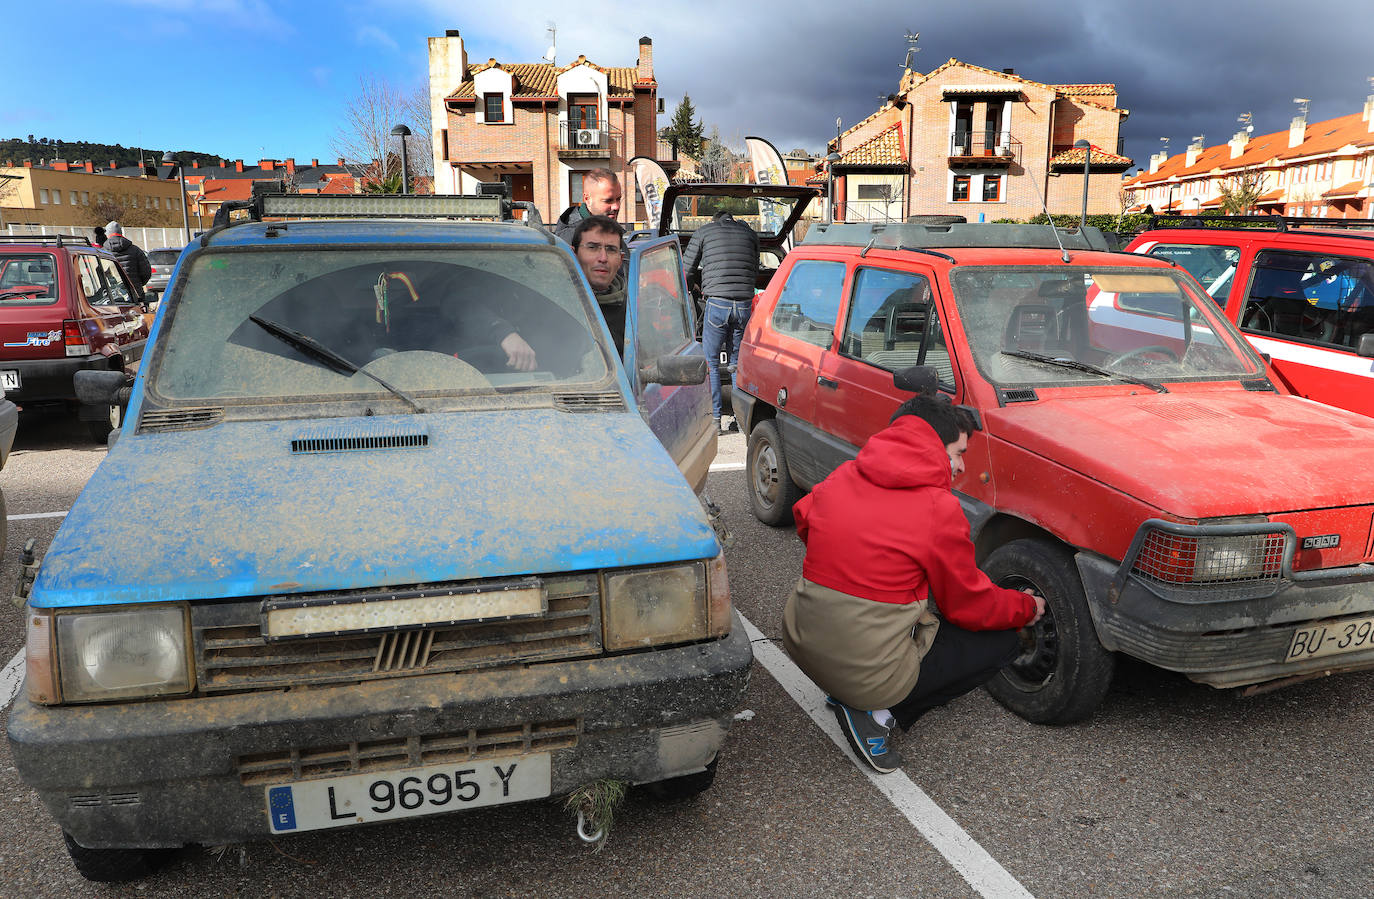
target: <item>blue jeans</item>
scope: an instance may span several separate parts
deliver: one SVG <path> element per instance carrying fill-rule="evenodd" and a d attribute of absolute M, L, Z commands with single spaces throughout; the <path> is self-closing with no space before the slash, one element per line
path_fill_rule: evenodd
<path fill-rule="evenodd" d="M 750 300 L 734 300 L 709 296 L 706 301 L 702 341 L 708 365 L 708 379 L 712 401 L 712 414 L 715 419 L 720 420 L 722 406 L 719 368 L 721 350 L 729 333 L 729 363 L 737 362 L 744 327 L 749 317 L 752 304 Z"/>

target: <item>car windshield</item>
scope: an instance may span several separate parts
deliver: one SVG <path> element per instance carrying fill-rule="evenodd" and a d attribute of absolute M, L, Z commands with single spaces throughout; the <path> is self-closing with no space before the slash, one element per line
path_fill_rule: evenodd
<path fill-rule="evenodd" d="M 165 249 L 151 250 L 148 254 L 149 262 L 155 265 L 173 265 L 180 253 L 180 250 Z"/>
<path fill-rule="evenodd" d="M 671 227 L 673 231 L 682 234 L 691 234 L 711 220 L 719 212 L 727 212 L 750 227 L 764 237 L 776 237 L 781 231 L 791 214 L 797 200 L 793 198 L 773 198 L 753 196 L 720 196 L 682 195 L 675 199 Z"/>
<path fill-rule="evenodd" d="M 151 398 L 166 403 L 250 404 L 288 400 L 388 402 L 402 393 L 418 399 L 560 389 L 572 384 L 611 389 L 612 369 L 571 258 L 551 247 L 429 249 L 354 247 L 220 250 L 193 255 L 182 278 L 183 293 L 167 320 L 160 353 L 147 382 Z"/>
<path fill-rule="evenodd" d="M 1178 273 L 1155 269 L 1129 268 L 1096 269 L 1057 266 L 1052 268 L 962 267 L 951 274 L 955 299 L 975 362 L 986 378 L 1000 387 L 1049 386 L 1118 380 L 1151 385 L 1180 381 L 1235 379 L 1263 374 L 1262 364 L 1229 324 Z"/>
<path fill-rule="evenodd" d="M 0 254 L 0 305 L 6 306 L 29 305 L 49 305 L 56 301 L 58 294 L 54 257 L 49 254 Z"/>

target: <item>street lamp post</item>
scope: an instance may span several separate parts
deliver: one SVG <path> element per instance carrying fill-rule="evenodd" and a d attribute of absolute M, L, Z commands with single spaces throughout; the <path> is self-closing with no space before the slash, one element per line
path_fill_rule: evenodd
<path fill-rule="evenodd" d="M 1168 201 L 1165 208 L 1166 213 L 1172 214 L 1174 190 L 1179 186 L 1177 182 L 1169 184 L 1168 197 Z"/>
<path fill-rule="evenodd" d="M 1080 220 L 1080 229 L 1086 226 L 1086 222 L 1089 187 L 1089 171 L 1091 156 L 1091 144 L 1085 140 L 1079 140 L 1074 143 L 1075 148 L 1083 149 L 1085 159 L 1084 166 L 1083 187 L 1082 208 Z"/>
<path fill-rule="evenodd" d="M 175 167 L 180 191 L 180 201 L 185 239 L 188 244 L 191 239 L 189 220 L 186 198 L 186 189 L 183 169 L 170 151 L 166 151 L 163 155 L 162 164 Z"/>
<path fill-rule="evenodd" d="M 411 130 L 404 124 L 398 124 L 393 127 L 391 135 L 400 137 L 400 150 L 402 174 L 401 194 L 409 194 L 409 188 L 407 150 L 407 143 L 406 138 L 412 134 Z"/>

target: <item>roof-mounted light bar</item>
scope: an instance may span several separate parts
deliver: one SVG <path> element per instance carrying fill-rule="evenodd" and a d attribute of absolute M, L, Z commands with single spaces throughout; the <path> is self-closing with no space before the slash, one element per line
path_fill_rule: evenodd
<path fill-rule="evenodd" d="M 508 210 L 503 209 L 502 198 L 493 196 L 363 194 L 357 195 L 329 194 L 264 194 L 258 198 L 262 218 L 437 218 L 455 220 L 500 221 L 509 217 Z"/>

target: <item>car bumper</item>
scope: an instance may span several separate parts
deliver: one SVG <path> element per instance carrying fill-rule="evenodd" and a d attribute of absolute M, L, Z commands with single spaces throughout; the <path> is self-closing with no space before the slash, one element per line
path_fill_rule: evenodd
<path fill-rule="evenodd" d="M 0 369 L 18 371 L 20 383 L 19 389 L 5 391 L 5 396 L 18 404 L 64 400 L 75 400 L 74 376 L 76 372 L 88 370 L 118 370 L 128 367 L 128 361 L 121 356 L 90 355 L 57 359 L 12 361 L 0 362 Z"/>
<path fill-rule="evenodd" d="M 1297 629 L 1320 623 L 1339 623 L 1374 616 L 1374 566 L 1360 565 L 1319 578 L 1284 579 L 1270 595 L 1250 599 L 1212 600 L 1199 596 L 1173 595 L 1150 587 L 1132 575 L 1115 591 L 1120 563 L 1082 552 L 1076 558 L 1100 641 L 1107 647 L 1165 669 L 1183 673 L 1195 681 L 1218 687 L 1235 687 L 1374 667 L 1374 648 L 1341 654 L 1285 661 Z"/>
<path fill-rule="evenodd" d="M 737 615 L 730 635 L 714 642 L 642 653 L 454 675 L 431 675 L 301 690 L 89 707 L 36 707 L 20 694 L 10 715 L 9 736 L 17 769 L 64 830 L 88 848 L 149 847 L 228 843 L 269 837 L 266 792 L 271 786 L 299 782 L 311 755 L 347 748 L 345 765 L 319 777 L 355 774 L 360 745 L 398 744 L 411 759 L 367 767 L 367 771 L 400 770 L 424 764 L 414 746 L 466 736 L 474 744 L 493 731 L 525 733 L 525 752 L 550 751 L 552 762 L 551 795 L 562 795 L 599 778 L 650 782 L 700 771 L 714 759 L 747 686 L 753 652 Z M 551 743 L 538 743 L 541 728 L 559 735 Z M 275 757 L 285 760 L 275 773 L 263 760 Z"/>

